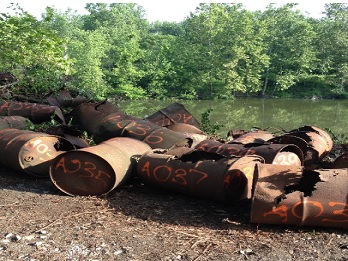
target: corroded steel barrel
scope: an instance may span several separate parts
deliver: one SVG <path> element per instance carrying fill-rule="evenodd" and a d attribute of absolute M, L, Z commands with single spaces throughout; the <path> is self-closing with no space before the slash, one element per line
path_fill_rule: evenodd
<path fill-rule="evenodd" d="M 165 153 L 154 150 L 144 154 L 139 160 L 137 169 L 138 175 L 144 182 L 160 188 L 193 196 L 228 203 L 232 203 L 247 198 L 251 197 L 251 186 L 254 174 L 257 170 L 258 163 L 262 162 L 261 158 L 254 156 L 248 156 L 239 158 L 228 159 L 218 154 L 192 150 L 188 148 L 179 148 L 180 153 L 173 152 L 173 149 Z"/>
<path fill-rule="evenodd" d="M 49 167 L 56 156 L 68 150 L 73 150 L 75 147 L 64 138 L 43 133 L 13 129 L 4 129 L 0 131 L 0 148 L 1 152 L 0 160 L 0 164 L 7 167 L 39 177 L 49 177 Z"/>
<path fill-rule="evenodd" d="M 153 148 L 159 148 L 168 149 L 180 146 L 189 146 L 192 144 L 192 140 L 183 133 L 173 131 L 155 124 L 149 121 L 140 119 L 126 114 L 123 112 L 118 110 L 118 108 L 107 103 L 98 104 L 90 103 L 78 105 L 73 112 L 74 117 L 77 124 L 91 135 L 93 135 L 93 140 L 97 143 L 99 143 L 115 137 L 127 137 L 143 141 L 148 144 Z"/>
<path fill-rule="evenodd" d="M 312 170 L 297 168 L 292 168 L 289 166 L 279 166 L 267 164 L 262 164 L 254 183 L 255 187 L 252 205 L 251 218 L 252 223 L 261 223 L 291 225 L 302 226 L 310 226 L 333 227 L 348 228 L 347 201 L 348 185 L 348 169 L 328 169 Z"/>
<path fill-rule="evenodd" d="M 258 143 L 250 144 L 228 143 L 223 143 L 213 140 L 205 140 L 196 145 L 195 148 L 197 150 L 211 152 L 220 154 L 226 156 L 234 156 L 257 155 L 263 157 L 266 163 L 272 164 L 289 165 L 295 165 L 299 166 L 303 165 L 303 154 L 301 150 L 296 145 L 288 144 L 256 144 Z"/>
<path fill-rule="evenodd" d="M 134 157 L 140 156 L 151 149 L 149 145 L 141 141 L 124 137 L 120 137 L 110 139 L 99 144 L 98 145 L 67 152 L 58 156 L 50 168 L 50 175 L 51 179 L 57 188 L 69 195 L 94 196 L 98 196 L 106 194 L 125 182 L 136 173 L 136 161 Z"/>

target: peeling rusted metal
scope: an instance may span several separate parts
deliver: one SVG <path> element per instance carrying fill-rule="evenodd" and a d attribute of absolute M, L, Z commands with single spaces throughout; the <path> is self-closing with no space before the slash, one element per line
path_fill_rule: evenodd
<path fill-rule="evenodd" d="M 200 124 L 199 123 L 186 109 L 182 104 L 176 103 L 174 103 L 170 105 L 147 117 L 145 119 L 155 124 L 163 127 L 171 125 L 175 123 L 183 123 L 192 125 L 198 128 L 200 128 Z"/>
<path fill-rule="evenodd" d="M 252 143 L 256 143 L 263 144 L 267 141 L 275 137 L 272 133 L 262 130 L 257 130 L 249 132 L 241 135 L 233 140 L 233 142 L 244 144 Z"/>
<path fill-rule="evenodd" d="M 263 160 L 259 157 L 253 156 L 241 157 L 237 157 L 229 159 L 218 154 L 194 150 L 187 148 L 179 148 L 175 150 L 164 151 L 154 150 L 144 154 L 140 158 L 137 166 L 138 176 L 147 183 L 160 188 L 189 195 L 227 203 L 233 203 L 251 196 L 251 185 L 254 174 L 257 170 L 257 165 Z"/>
<path fill-rule="evenodd" d="M 348 152 L 345 153 L 336 158 L 332 165 L 332 168 L 348 168 Z"/>
<path fill-rule="evenodd" d="M 51 106 L 42 104 L 23 102 L 14 102 L 0 101 L 0 116 L 20 116 L 25 117 L 29 119 L 34 123 L 40 123 L 50 121 L 52 117 L 60 123 L 66 123 L 62 111 L 56 106 Z"/>
<path fill-rule="evenodd" d="M 0 164 L 7 167 L 39 177 L 48 177 L 48 173 L 49 167 L 56 156 L 66 151 L 76 149 L 73 145 L 64 138 L 47 134 L 23 130 L 9 129 L 0 130 L 0 148 L 1 152 L 0 160 Z"/>
<path fill-rule="evenodd" d="M 69 91 L 65 90 L 60 90 L 56 95 L 52 94 L 46 99 L 49 104 L 54 106 L 61 107 L 69 107 L 74 106 L 87 102 L 87 100 L 85 97 L 81 96 L 72 97 Z"/>
<path fill-rule="evenodd" d="M 62 125 L 58 126 L 51 126 L 44 131 L 49 134 L 62 137 L 66 139 L 75 146 L 76 149 L 82 148 L 89 147 L 89 141 L 82 137 L 82 133 L 76 128 L 73 126 Z"/>
<path fill-rule="evenodd" d="M 262 164 L 258 173 L 258 177 L 254 181 L 255 187 L 252 205 L 251 218 L 251 223 L 260 223 L 290 225 L 303 226 L 312 226 L 333 227 L 348 228 L 348 204 L 347 200 L 348 186 L 347 178 L 348 176 L 348 169 L 334 169 L 310 170 L 298 168 L 291 168 L 291 166 L 279 166 L 266 164 Z"/>
<path fill-rule="evenodd" d="M 51 179 L 57 188 L 68 195 L 95 196 L 105 195 L 118 186 L 124 183 L 136 173 L 136 162 L 135 157 L 139 157 L 144 153 L 151 150 L 150 146 L 143 142 L 129 138 L 124 137 L 120 138 L 113 138 L 103 142 L 98 145 L 67 152 L 58 156 L 50 168 L 50 175 Z"/>
<path fill-rule="evenodd" d="M 28 124 L 27 123 L 28 119 L 24 117 L 20 116 L 0 116 L 0 129 L 6 129 L 10 128 L 19 129 L 24 129 L 28 128 Z"/>
<path fill-rule="evenodd" d="M 290 165 L 294 165 L 299 166 L 303 165 L 304 157 L 302 151 L 296 146 L 292 144 L 251 144 L 229 143 L 222 143 L 215 140 L 205 140 L 196 145 L 195 148 L 197 150 L 211 152 L 230 157 L 233 156 L 258 155 L 265 159 L 265 163 L 273 164 Z"/>
<path fill-rule="evenodd" d="M 204 132 L 196 127 L 192 125 L 183 123 L 175 123 L 173 124 L 165 127 L 172 131 L 184 133 L 191 141 L 192 139 L 192 145 L 189 147 L 193 147 L 195 146 L 204 140 L 208 139 L 208 136 L 204 134 Z"/>
<path fill-rule="evenodd" d="M 299 147 L 303 151 L 304 157 L 304 164 L 307 169 L 315 169 L 320 161 L 325 157 L 326 157 L 331 150 L 333 146 L 333 142 L 331 136 L 325 131 L 319 128 L 312 126 L 304 126 L 297 129 L 291 131 L 273 139 L 269 140 L 269 142 L 283 143 L 284 142 L 288 143 L 291 142 Z"/>

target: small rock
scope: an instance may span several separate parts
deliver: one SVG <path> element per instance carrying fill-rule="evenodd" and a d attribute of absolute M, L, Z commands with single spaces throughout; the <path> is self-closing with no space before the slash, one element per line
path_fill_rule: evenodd
<path fill-rule="evenodd" d="M 38 248 L 39 247 L 44 243 L 42 241 L 38 241 L 33 243 L 32 243 L 29 245 L 36 246 Z"/>
<path fill-rule="evenodd" d="M 5 235 L 5 238 L 13 242 L 17 242 L 22 239 L 21 238 L 19 235 L 11 233 L 9 233 Z"/>
<path fill-rule="evenodd" d="M 242 250 L 240 250 L 240 253 L 245 255 L 249 255 L 253 253 L 252 249 L 246 248 L 248 249 Z"/>
<path fill-rule="evenodd" d="M 124 249 L 120 249 L 114 252 L 114 254 L 115 256 L 125 253 L 125 250 Z"/>

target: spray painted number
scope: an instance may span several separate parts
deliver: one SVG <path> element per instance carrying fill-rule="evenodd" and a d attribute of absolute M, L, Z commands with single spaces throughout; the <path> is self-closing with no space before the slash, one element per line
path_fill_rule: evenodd
<path fill-rule="evenodd" d="M 348 204 L 341 202 L 328 202 L 328 204 L 323 204 L 317 201 L 308 201 L 304 202 L 300 201 L 291 206 L 281 205 L 275 208 L 270 211 L 264 213 L 263 216 L 264 217 L 271 215 L 276 215 L 280 217 L 282 223 L 287 223 L 289 216 L 301 220 L 304 218 L 301 213 L 305 209 L 311 208 L 312 216 L 306 217 L 308 220 L 313 219 L 319 219 L 322 224 L 327 222 L 334 223 L 340 222 L 338 223 L 348 223 Z"/>
<path fill-rule="evenodd" d="M 196 169 L 188 168 L 190 169 L 183 169 L 181 168 L 177 169 L 173 169 L 172 167 L 164 165 L 157 165 L 155 168 L 151 169 L 150 163 L 148 160 L 143 166 L 140 172 L 146 175 L 143 175 L 149 179 L 154 178 L 157 182 L 164 183 L 168 182 L 177 183 L 183 186 L 186 186 L 193 182 L 195 186 L 200 183 L 204 180 L 208 178 L 209 175 L 205 172 L 200 171 Z"/>
<path fill-rule="evenodd" d="M 86 161 L 81 162 L 79 159 L 71 159 L 68 163 L 69 169 L 67 166 L 65 157 L 62 157 L 57 164 L 56 163 L 55 170 L 61 168 L 64 174 L 77 174 L 78 179 L 79 178 L 86 178 L 98 180 L 104 183 L 105 187 L 108 183 L 104 180 L 106 179 L 111 179 L 111 175 L 100 170 L 99 171 L 97 167 L 94 163 Z"/>
<path fill-rule="evenodd" d="M 43 141 L 39 139 L 33 140 L 29 142 L 24 145 L 25 147 L 34 148 L 39 155 L 39 160 L 43 161 L 48 160 L 49 160 L 55 157 L 55 154 L 51 152 L 53 152 L 53 150 L 45 143 L 43 143 Z M 29 154 L 24 157 L 24 161 L 29 162 L 35 159 L 35 158 L 32 154 L 31 150 L 28 150 L 27 154 Z"/>

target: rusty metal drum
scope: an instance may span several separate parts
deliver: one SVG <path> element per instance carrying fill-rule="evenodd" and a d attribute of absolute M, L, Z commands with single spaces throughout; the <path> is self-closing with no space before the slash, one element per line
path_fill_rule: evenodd
<path fill-rule="evenodd" d="M 124 183 L 136 173 L 136 161 L 135 157 L 139 157 L 152 148 L 148 145 L 141 141 L 125 137 L 116 137 L 103 142 L 98 145 L 67 152 L 58 156 L 50 168 L 50 178 L 58 189 L 67 194 L 74 196 L 78 195 L 83 196 L 98 196 L 105 195 L 118 186 Z"/>
<path fill-rule="evenodd" d="M 158 150 L 154 150 L 144 154 L 139 160 L 137 169 L 139 177 L 147 184 L 167 190 L 177 192 L 188 195 L 217 201 L 230 204 L 251 196 L 251 186 L 254 174 L 257 170 L 257 164 L 261 162 L 261 158 L 255 156 L 237 157 L 230 159 L 218 154 L 194 150 L 182 147 L 176 150 L 170 150 L 164 153 Z"/>
<path fill-rule="evenodd" d="M 75 148 L 72 144 L 62 137 L 51 135 L 44 133 L 23 130 L 9 129 L 0 130 L 0 149 L 2 150 L 2 154 L 0 158 L 0 164 L 7 167 L 39 177 L 49 177 L 49 167 L 56 156 L 68 150 L 72 150 Z"/>

